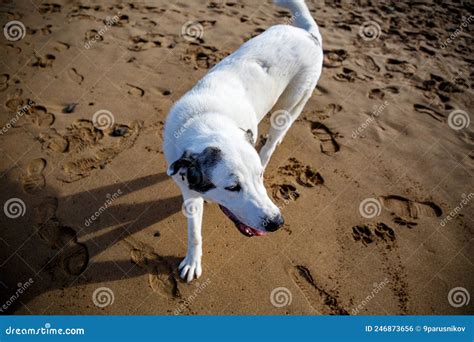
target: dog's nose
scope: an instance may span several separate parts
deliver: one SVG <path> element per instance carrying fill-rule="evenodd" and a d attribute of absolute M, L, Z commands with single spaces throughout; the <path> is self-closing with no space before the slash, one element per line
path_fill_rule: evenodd
<path fill-rule="evenodd" d="M 280 214 L 270 220 L 266 220 L 265 223 L 266 223 L 265 227 L 267 231 L 273 232 L 279 229 L 284 223 L 284 219 L 282 215 Z"/>

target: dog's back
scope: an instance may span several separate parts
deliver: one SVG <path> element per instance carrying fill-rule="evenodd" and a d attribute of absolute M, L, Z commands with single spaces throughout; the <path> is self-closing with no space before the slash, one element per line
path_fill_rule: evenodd
<path fill-rule="evenodd" d="M 275 3 L 289 9 L 293 15 L 291 21 L 294 26 L 288 25 L 274 25 L 261 34 L 244 43 L 240 48 L 217 64 L 186 94 L 174 105 L 168 116 L 165 128 L 165 136 L 175 134 L 181 124 L 193 116 L 218 112 L 227 117 L 235 118 L 240 126 L 246 126 L 256 124 L 268 113 L 285 90 L 303 70 L 305 75 L 320 75 L 323 61 L 321 37 L 317 26 L 303 1 L 275 1 Z M 298 79 L 297 84 L 307 83 Z M 247 121 L 255 118 L 256 122 Z M 241 117 L 242 113 L 246 113 L 245 117 Z M 310 77 L 312 81 L 316 77 Z"/>

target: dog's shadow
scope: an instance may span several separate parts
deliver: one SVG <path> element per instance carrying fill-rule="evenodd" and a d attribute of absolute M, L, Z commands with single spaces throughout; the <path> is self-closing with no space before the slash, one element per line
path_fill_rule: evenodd
<path fill-rule="evenodd" d="M 12 313 L 21 306 L 26 304 L 42 293 L 56 289 L 87 284 L 117 281 L 149 274 L 150 286 L 165 295 L 177 296 L 176 268 L 181 257 L 160 255 L 152 246 L 160 239 L 161 229 L 149 230 L 146 244 L 133 237 L 142 230 L 162 221 L 181 210 L 182 198 L 177 196 L 137 203 L 133 203 L 135 193 L 140 190 L 155 191 L 161 187 L 153 187 L 167 179 L 165 172 L 138 178 L 131 181 L 103 186 L 60 198 L 50 186 L 43 188 L 33 194 L 25 193 L 21 182 L 14 182 L 5 177 L 1 179 L 2 186 L 1 201 L 2 205 L 13 198 L 21 201 L 19 207 L 23 214 L 17 217 L 8 213 L 5 208 L 0 221 L 2 227 L 0 231 L 0 302 L 9 304 L 3 308 L 3 312 Z M 108 249 L 113 249 L 106 260 L 103 252 Z M 133 196 L 128 200 L 123 204 L 126 196 Z M 116 259 L 109 256 L 121 255 Z M 126 255 L 124 260 L 124 246 Z M 17 296 L 22 288 L 21 295 Z"/>

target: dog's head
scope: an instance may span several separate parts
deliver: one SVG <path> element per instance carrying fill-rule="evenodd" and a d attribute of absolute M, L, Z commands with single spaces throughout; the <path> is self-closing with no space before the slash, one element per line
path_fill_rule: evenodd
<path fill-rule="evenodd" d="M 247 236 L 258 236 L 263 235 L 268 231 L 274 231 L 284 224 L 283 218 L 278 207 L 270 200 L 263 183 L 263 168 L 257 152 L 249 141 L 249 132 L 241 131 L 240 135 L 224 137 L 227 141 L 220 141 L 216 144 L 202 148 L 200 152 L 184 152 L 182 156 L 170 165 L 167 172 L 169 176 L 176 175 L 184 180 L 190 189 L 199 192 L 203 198 L 218 203 L 223 211 L 234 223 L 241 233 Z"/>

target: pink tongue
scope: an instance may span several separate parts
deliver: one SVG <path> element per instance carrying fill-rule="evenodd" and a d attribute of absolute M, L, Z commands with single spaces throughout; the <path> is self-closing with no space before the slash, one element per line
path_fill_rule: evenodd
<path fill-rule="evenodd" d="M 239 228 L 243 233 L 244 231 L 247 235 L 254 236 L 262 236 L 266 235 L 266 232 L 265 232 L 251 228 L 243 224 L 241 224 L 240 223 Z"/>

